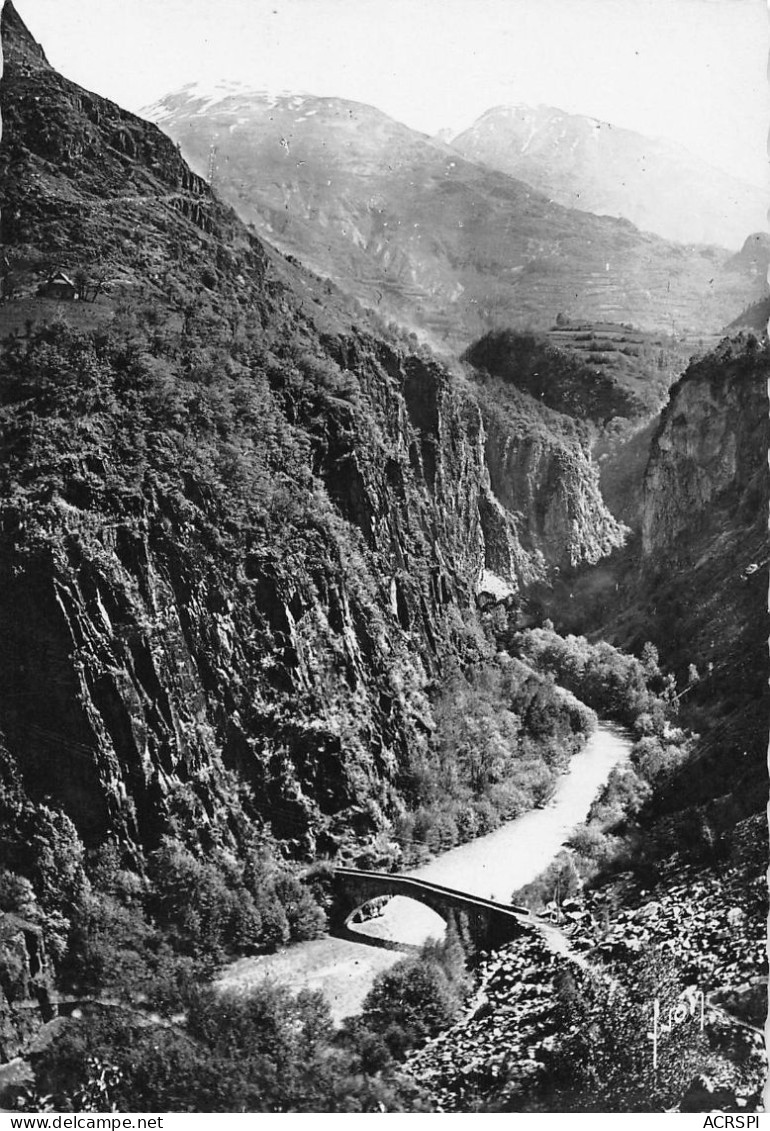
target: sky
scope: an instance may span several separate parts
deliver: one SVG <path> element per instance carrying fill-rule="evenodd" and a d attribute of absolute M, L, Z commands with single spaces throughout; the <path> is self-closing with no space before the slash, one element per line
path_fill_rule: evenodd
<path fill-rule="evenodd" d="M 82 85 L 136 112 L 188 82 L 240 81 L 261 90 L 331 95 L 372 104 L 413 128 L 429 133 L 463 130 L 492 105 L 542 103 L 678 142 L 702 159 L 756 184 L 767 184 L 770 99 L 767 74 L 770 39 L 767 0 L 105 0 L 14 0 L 17 9 L 57 70 Z"/>

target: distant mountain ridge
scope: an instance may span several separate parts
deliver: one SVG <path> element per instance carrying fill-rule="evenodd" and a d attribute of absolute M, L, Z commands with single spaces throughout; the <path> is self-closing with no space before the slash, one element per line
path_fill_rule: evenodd
<path fill-rule="evenodd" d="M 768 191 L 725 174 L 668 141 L 650 137 L 589 117 L 567 113 L 551 106 L 510 105 L 488 109 L 472 126 L 452 139 L 450 144 L 464 156 L 520 179 L 564 205 L 584 211 L 624 217 L 643 230 L 653 231 L 667 239 L 688 243 L 714 243 L 737 250 L 750 232 L 767 227 Z"/>
<path fill-rule="evenodd" d="M 594 1110 L 675 1105 L 703 1051 L 705 1108 L 757 1110 L 766 1064 L 759 1031 L 748 1048 L 723 1008 L 698 1045 L 662 1048 L 682 1069 L 660 1104 L 645 1040 L 645 986 L 669 1001 L 687 984 L 760 1009 L 765 989 L 766 456 L 768 351 L 752 337 L 725 343 L 681 378 L 655 432 L 633 533 L 605 506 L 592 441 L 619 391 L 554 358 L 557 345 L 601 366 L 626 389 L 666 358 L 665 343 L 622 325 L 558 321 L 549 347 L 533 341 L 526 373 L 449 369 L 330 284 L 260 240 L 220 198 L 240 157 L 225 141 L 249 126 L 249 103 L 228 87 L 234 113 L 201 139 L 197 174 L 162 130 L 58 75 L 6 0 L 2 9 L 0 228 L 5 251 L 0 310 L 0 940 L 0 1108 L 220 1111 Z M 442 315 L 456 338 L 467 332 L 461 295 L 495 285 L 509 304 L 511 255 L 523 256 L 521 302 L 545 317 L 591 271 L 610 276 L 601 302 L 716 312 L 740 293 L 763 248 L 750 241 L 744 256 L 676 248 L 620 222 L 575 214 L 352 103 L 265 95 L 265 146 L 236 173 L 288 218 L 287 235 L 346 272 L 369 269 L 374 289 L 395 261 L 417 277 L 391 293 L 408 308 L 407 285 L 422 287 L 425 320 Z M 519 640 L 525 635 L 565 657 L 564 669 L 640 740 L 570 840 L 571 887 L 541 884 L 565 910 L 563 950 L 487 951 L 466 999 L 487 1002 L 456 1026 L 440 1000 L 461 994 L 460 944 L 430 958 L 409 968 L 412 1016 L 438 1014 L 421 1066 L 397 1060 L 419 1029 L 372 1007 L 338 1034 L 319 993 L 296 995 L 298 976 L 232 989 L 209 983 L 228 960 L 318 939 L 335 913 L 332 866 L 404 870 L 542 803 L 594 717 Z M 564 610 L 639 646 L 643 662 L 596 642 L 563 640 L 544 620 Z M 694 700 L 711 731 L 699 751 L 687 735 Z M 45 293 L 59 270 L 71 274 L 80 296 Z M 547 1090 L 563 1078 L 578 1099 L 553 1105 Z M 650 642 L 675 666 L 681 691 L 660 667 Z M 563 899 L 594 860 L 577 902 Z M 198 105 L 217 108 L 218 91 L 197 91 Z M 424 257 L 414 254 L 409 224 L 419 224 Z"/>
<path fill-rule="evenodd" d="M 193 84 L 166 96 L 144 112 L 179 144 L 186 158 L 259 234 L 383 315 L 426 336 L 435 345 L 460 350 L 486 330 L 514 325 L 547 328 L 560 310 L 579 319 L 627 322 L 655 331 L 716 332 L 750 302 L 762 296 L 763 282 L 746 272 L 724 270 L 730 254 L 716 248 L 684 248 L 636 230 L 627 221 L 594 216 L 554 203 L 519 179 L 467 160 L 448 146 L 404 126 L 373 107 L 341 99 L 243 90 L 216 92 Z"/>

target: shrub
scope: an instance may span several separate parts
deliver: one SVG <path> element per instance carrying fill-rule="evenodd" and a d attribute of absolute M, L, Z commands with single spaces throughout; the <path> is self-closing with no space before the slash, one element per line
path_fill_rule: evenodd
<path fill-rule="evenodd" d="M 35 919 L 40 915 L 33 887 L 29 880 L 3 868 L 0 872 L 0 911 L 15 912 L 28 919 Z"/>
<path fill-rule="evenodd" d="M 639 813 L 652 795 L 652 790 L 648 782 L 640 777 L 631 767 L 615 767 L 611 772 L 607 782 L 589 811 L 589 822 L 598 824 L 603 828 L 607 828 Z"/>
<path fill-rule="evenodd" d="M 364 1076 L 358 1050 L 334 1040 L 328 1008 L 319 994 L 305 992 L 295 996 L 287 988 L 265 984 L 244 995 L 218 995 L 208 988 L 191 994 L 187 1030 L 149 1024 L 145 1018 L 115 1010 L 71 1023 L 33 1060 L 39 1092 L 53 1095 L 57 1111 L 88 1110 L 91 1101 L 102 1111 L 235 1112 L 349 1112 L 422 1109 L 418 1090 L 392 1074 L 385 1080 Z"/>
<path fill-rule="evenodd" d="M 313 898 L 311 893 L 294 874 L 285 871 L 275 882 L 275 893 L 285 912 L 291 938 L 298 941 L 314 939 L 323 934 L 326 928 L 326 918 L 322 909 Z"/>
<path fill-rule="evenodd" d="M 29 914 L 41 923 L 49 952 L 57 963 L 62 960 L 67 949 L 71 922 L 79 918 L 89 898 L 90 887 L 84 868 L 85 850 L 73 824 L 63 812 L 30 801 L 24 793 L 16 767 L 0 740 L 0 852 L 4 866 L 4 900 L 18 905 L 15 909 Z"/>
<path fill-rule="evenodd" d="M 574 861 L 572 853 L 563 851 L 558 854 L 547 868 L 533 881 L 514 892 L 511 898 L 513 903 L 525 906 L 536 912 L 542 911 L 548 904 L 553 903 L 558 907 L 564 899 L 576 895 L 581 886 L 581 878 Z"/>
<path fill-rule="evenodd" d="M 605 835 L 595 826 L 581 824 L 574 829 L 567 842 L 568 846 L 580 855 L 589 858 L 598 858 L 603 854 L 606 844 Z"/>
<path fill-rule="evenodd" d="M 702 1063 L 705 1042 L 693 1020 L 674 1027 L 659 1043 L 658 1071 L 653 1070 L 651 1043 L 647 1035 L 651 1025 L 653 1000 L 658 999 L 662 1018 L 675 1003 L 681 988 L 675 963 L 651 948 L 633 963 L 622 986 L 594 974 L 585 975 L 578 986 L 561 983 L 556 1021 L 561 1035 L 547 1068 L 551 1105 L 547 1110 L 613 1112 L 662 1111 L 677 1102 Z"/>
<path fill-rule="evenodd" d="M 367 1028 L 380 1034 L 393 1057 L 402 1058 L 409 1049 L 420 1044 L 452 1023 L 459 1009 L 460 997 L 440 962 L 434 958 L 412 957 L 402 960 L 390 969 L 379 974 L 364 1002 L 361 1017 L 362 1021 Z"/>
<path fill-rule="evenodd" d="M 628 726 L 635 726 L 641 715 L 640 729 L 642 733 L 651 732 L 659 733 L 665 725 L 666 716 L 674 710 L 676 701 L 673 677 L 663 675 L 658 667 L 657 654 L 653 646 L 646 646 L 641 660 L 624 653 L 605 642 L 591 644 L 584 638 L 571 635 L 560 637 L 552 628 L 544 627 L 519 633 L 513 642 L 516 652 L 540 668 L 552 673 L 557 680 L 602 716 L 613 719 Z"/>

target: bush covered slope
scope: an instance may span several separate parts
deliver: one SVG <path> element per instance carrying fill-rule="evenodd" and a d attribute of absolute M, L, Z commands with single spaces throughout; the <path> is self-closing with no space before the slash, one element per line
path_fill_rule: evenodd
<path fill-rule="evenodd" d="M 66 82 L 50 68 L 10 6 L 6 7 L 4 226 L 17 287 L 6 318 L 56 261 L 102 286 L 95 300 L 60 306 L 39 298 L 31 322 L 6 341 L 1 366 L 5 437 L 2 569 L 3 671 L 9 690 L 0 721 L 30 789 L 58 797 L 88 840 L 98 842 L 111 830 L 140 843 L 157 844 L 182 789 L 200 837 L 226 835 L 230 772 L 248 786 L 280 835 L 313 852 L 319 827 L 334 839 L 334 828 L 374 828 L 403 802 L 398 775 L 422 756 L 432 730 L 430 684 L 450 657 L 462 657 L 477 586 L 486 566 L 498 569 L 513 593 L 532 557 L 540 574 L 549 570 L 547 554 L 516 549 L 516 527 L 490 490 L 481 415 L 473 397 L 428 357 L 409 356 L 345 322 L 345 302 L 319 285 L 266 250 L 184 165 L 175 147 L 153 127 Z M 569 435 L 552 441 L 574 451 L 576 486 L 589 469 L 587 455 Z M 617 530 L 596 493 L 581 520 Z M 81 325 L 90 306 L 95 325 Z"/>

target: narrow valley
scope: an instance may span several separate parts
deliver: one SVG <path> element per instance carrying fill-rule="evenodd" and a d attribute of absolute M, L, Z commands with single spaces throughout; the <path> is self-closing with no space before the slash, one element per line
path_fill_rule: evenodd
<path fill-rule="evenodd" d="M 155 106 L 162 129 L 59 74 L 23 17 L 34 0 L 2 4 L 0 413 L 0 1109 L 33 1112 L 754 1112 L 762 1110 L 766 998 L 768 350 L 765 244 L 747 232 L 743 250 L 671 242 L 620 219 L 574 210 L 541 189 L 459 151 L 346 98 L 169 95 Z M 675 1018 L 654 1046 L 647 1033 L 660 1017 Z"/>

